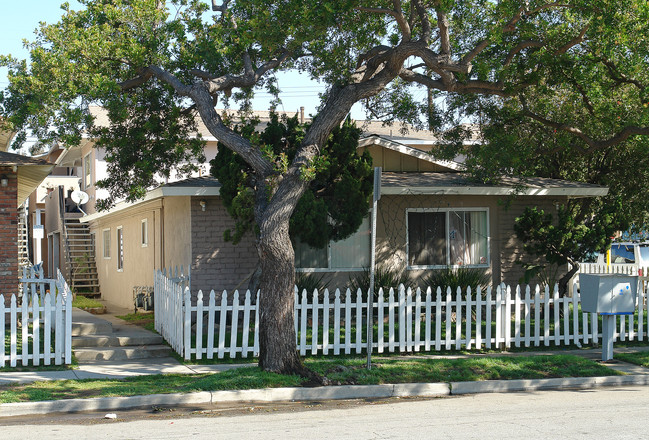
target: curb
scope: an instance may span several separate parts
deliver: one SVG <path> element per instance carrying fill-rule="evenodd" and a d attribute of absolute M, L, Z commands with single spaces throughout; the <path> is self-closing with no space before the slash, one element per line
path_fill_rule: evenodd
<path fill-rule="evenodd" d="M 18 416 L 87 411 L 117 410 L 160 405 L 213 404 L 220 402 L 258 402 L 311 401 L 403 397 L 437 397 L 486 393 L 519 392 L 542 390 L 585 389 L 611 386 L 638 385 L 649 385 L 649 375 L 630 375 L 626 376 L 615 376 L 576 378 L 562 378 L 519 380 L 500 380 L 475 382 L 386 384 L 378 385 L 351 385 L 305 388 L 298 387 L 224 391 L 208 391 L 180 394 L 160 394 L 126 397 L 112 397 L 0 404 L 0 418 Z"/>
<path fill-rule="evenodd" d="M 628 375 L 626 376 L 582 377 L 578 378 L 560 378 L 498 381 L 500 380 L 476 382 L 453 382 L 450 384 L 451 390 L 451 395 L 461 395 L 483 393 L 494 393 L 528 391 L 545 390 L 580 389 L 585 389 L 609 386 L 638 385 L 649 385 L 649 375 Z"/>
<path fill-rule="evenodd" d="M 230 391 L 199 392 L 183 394 L 161 394 L 127 397 L 112 397 L 33 402 L 25 402 L 0 404 L 0 418 L 6 417 L 55 413 L 127 409 L 156 405 L 207 404 L 214 404 L 218 402 L 270 402 L 306 400 L 310 401 L 372 398 L 407 397 L 442 397 L 450 394 L 450 386 L 444 383 L 412 383 L 408 384 L 353 385 L 307 388 L 278 388 Z"/>

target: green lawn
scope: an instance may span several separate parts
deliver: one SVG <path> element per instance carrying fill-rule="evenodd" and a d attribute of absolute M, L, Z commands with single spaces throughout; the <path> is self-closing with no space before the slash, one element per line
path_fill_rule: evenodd
<path fill-rule="evenodd" d="M 365 384 L 468 381 L 551 378 L 556 377 L 583 377 L 616 375 L 621 374 L 595 362 L 572 355 L 553 356 L 473 357 L 465 359 L 453 359 L 419 358 L 405 359 L 375 358 L 374 368 L 366 371 L 364 358 L 309 359 L 305 360 L 307 366 L 318 373 L 325 376 L 334 384 Z M 297 376 L 285 376 L 261 371 L 255 365 L 213 374 L 141 376 L 120 380 L 77 380 L 38 382 L 33 384 L 0 386 L 0 403 L 114 396 L 127 396 L 166 393 L 182 393 L 198 391 L 232 390 L 300 386 L 304 384 L 304 379 Z"/>

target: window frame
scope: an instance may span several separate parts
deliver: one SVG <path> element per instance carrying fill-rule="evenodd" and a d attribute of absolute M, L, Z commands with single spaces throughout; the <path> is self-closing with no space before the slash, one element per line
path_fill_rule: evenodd
<path fill-rule="evenodd" d="M 111 247 L 112 243 L 111 230 L 110 228 L 104 228 L 106 229 L 102 229 L 102 243 L 103 259 L 108 260 L 112 259 L 111 258 Z M 106 239 L 108 239 L 108 246 L 106 246 Z"/>
<path fill-rule="evenodd" d="M 405 214 L 405 219 L 406 229 L 405 233 L 406 247 L 406 270 L 417 270 L 442 269 L 447 267 L 456 268 L 462 267 L 477 268 L 489 268 L 491 265 L 491 239 L 490 216 L 490 212 L 488 207 L 449 207 L 445 208 L 407 208 Z M 450 264 L 450 249 L 449 230 L 450 226 L 449 215 L 450 212 L 484 212 L 486 216 L 487 242 L 486 257 L 486 263 L 482 264 L 468 264 L 464 265 Z M 427 213 L 425 212 L 438 213 L 443 212 L 445 215 L 445 240 L 447 265 L 410 265 L 409 214 L 410 212 L 417 213 Z"/>
<path fill-rule="evenodd" d="M 145 218 L 141 220 L 141 226 L 140 230 L 141 234 L 141 247 L 144 248 L 148 247 L 148 237 L 149 233 L 148 226 L 148 218 Z"/>
<path fill-rule="evenodd" d="M 123 226 L 116 226 L 116 239 L 117 251 L 116 255 L 117 265 L 117 272 L 124 272 L 124 243 Z"/>
<path fill-rule="evenodd" d="M 83 157 L 82 166 L 83 170 L 83 179 L 84 189 L 92 187 L 92 151 Z"/>

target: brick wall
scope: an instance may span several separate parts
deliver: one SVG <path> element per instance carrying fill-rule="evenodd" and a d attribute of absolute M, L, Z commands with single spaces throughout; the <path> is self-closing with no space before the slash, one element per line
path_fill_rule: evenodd
<path fill-rule="evenodd" d="M 18 239 L 18 217 L 16 205 L 17 201 L 17 174 L 13 171 L 11 167 L 0 167 L 0 176 L 6 176 L 8 180 L 8 187 L 0 187 L 0 291 L 4 297 L 7 304 L 12 294 L 17 293 L 18 285 L 18 247 L 17 243 Z"/>
<path fill-rule="evenodd" d="M 191 276 L 192 292 L 202 291 L 206 296 L 212 288 L 218 292 L 224 290 L 230 291 L 236 287 L 244 293 L 249 283 L 246 279 L 256 267 L 258 256 L 252 234 L 246 235 L 239 244 L 234 245 L 230 242 L 225 242 L 223 238 L 224 230 L 234 228 L 234 222 L 227 212 L 219 197 L 192 197 L 191 204 L 192 269 Z M 200 200 L 205 201 L 205 212 L 200 205 Z"/>

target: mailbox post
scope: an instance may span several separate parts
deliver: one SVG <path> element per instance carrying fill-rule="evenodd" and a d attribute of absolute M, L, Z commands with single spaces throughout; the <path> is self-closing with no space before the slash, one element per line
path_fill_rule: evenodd
<path fill-rule="evenodd" d="M 602 314 L 602 361 L 613 359 L 613 346 L 616 316 L 621 315 L 633 315 L 636 308 L 638 276 L 614 274 L 580 274 L 581 308 L 585 312 Z"/>

